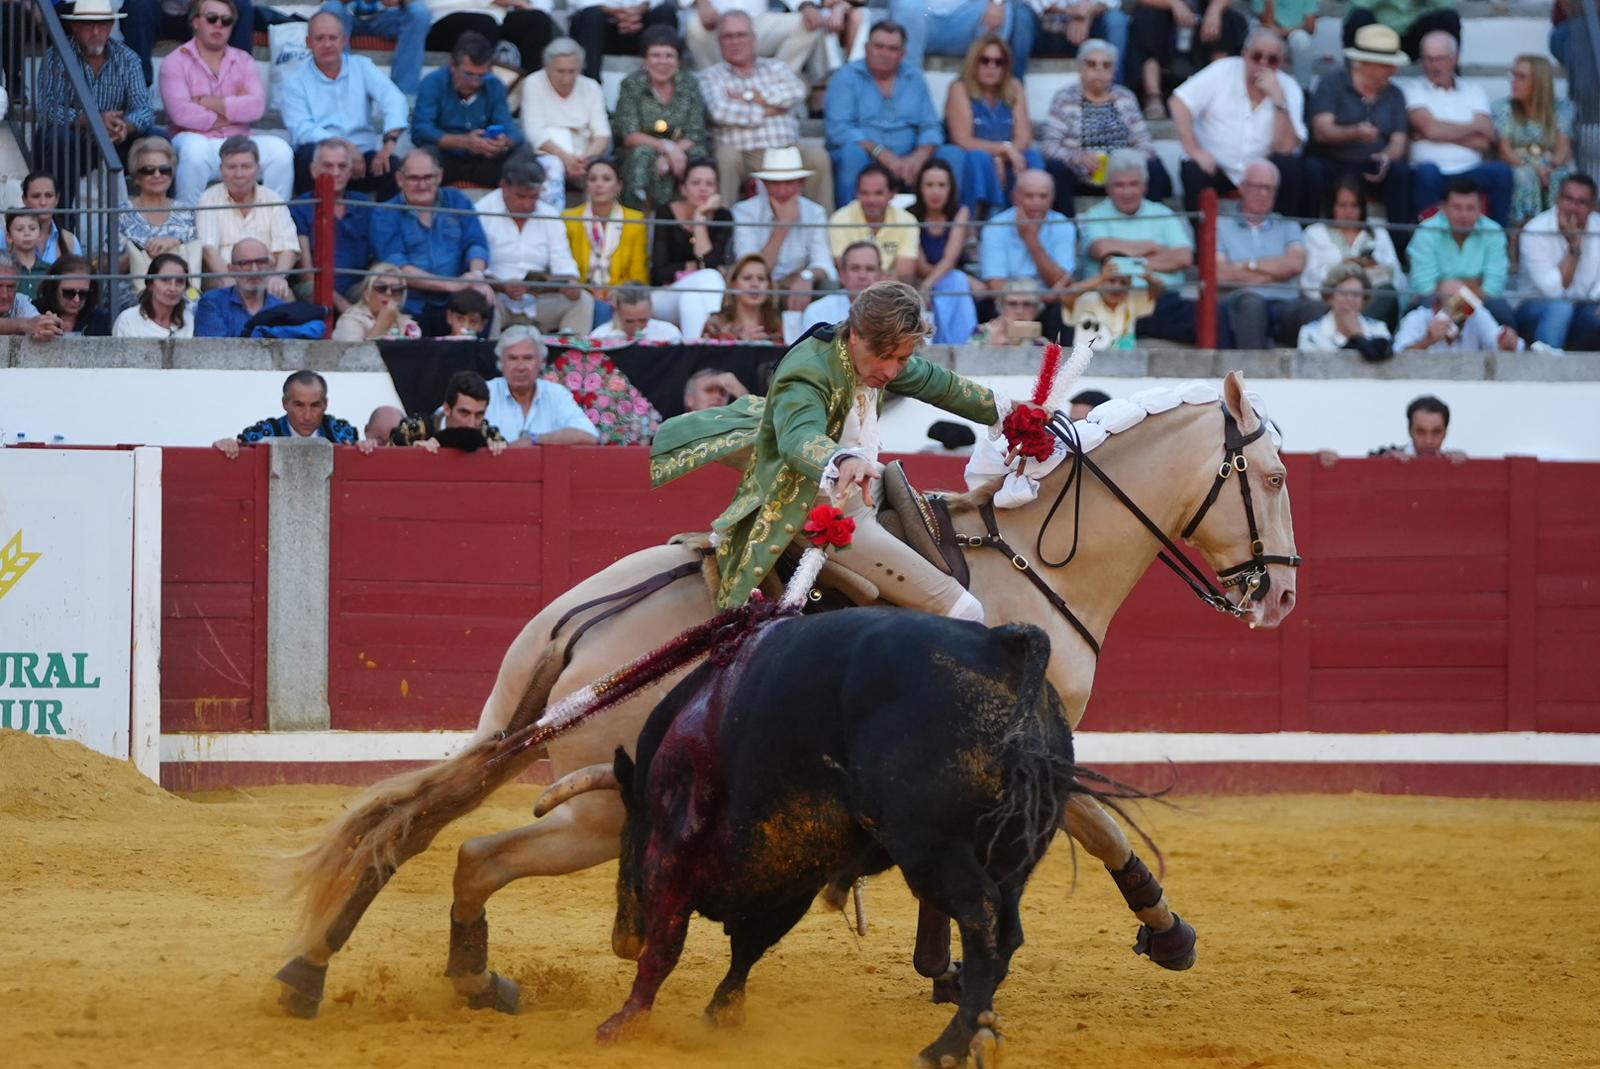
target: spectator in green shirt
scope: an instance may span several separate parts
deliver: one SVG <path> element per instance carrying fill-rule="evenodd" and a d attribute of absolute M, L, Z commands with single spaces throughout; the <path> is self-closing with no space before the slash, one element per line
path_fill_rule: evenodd
<path fill-rule="evenodd" d="M 1511 306 L 1503 297 L 1508 275 L 1508 248 L 1506 235 L 1501 226 L 1483 215 L 1480 187 L 1472 178 L 1458 177 L 1450 182 L 1440 211 L 1425 221 L 1415 233 L 1409 250 L 1413 293 L 1424 300 L 1433 295 L 1441 281 L 1459 280 L 1476 293 L 1499 323 L 1514 322 Z"/>
<path fill-rule="evenodd" d="M 1401 34 L 1403 49 L 1414 63 L 1419 59 L 1422 36 L 1439 29 L 1448 32 L 1459 43 L 1461 39 L 1461 23 L 1459 14 L 1453 9 L 1450 0 L 1365 0 L 1364 4 L 1351 8 L 1345 15 L 1342 28 L 1343 46 L 1347 49 L 1354 47 L 1356 30 L 1378 21 Z"/>

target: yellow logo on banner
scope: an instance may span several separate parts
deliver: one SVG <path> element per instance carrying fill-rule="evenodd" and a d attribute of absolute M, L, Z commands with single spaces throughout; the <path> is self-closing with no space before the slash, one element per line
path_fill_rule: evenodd
<path fill-rule="evenodd" d="M 0 551 L 0 599 L 4 597 L 28 571 L 42 554 L 25 552 L 22 547 L 22 533 L 19 529 L 11 539 Z"/>

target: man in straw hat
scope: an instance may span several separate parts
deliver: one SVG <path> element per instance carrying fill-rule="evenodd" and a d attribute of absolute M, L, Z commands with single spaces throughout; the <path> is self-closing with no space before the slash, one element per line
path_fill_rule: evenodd
<path fill-rule="evenodd" d="M 763 158 L 763 168 L 754 175 L 761 187 L 753 197 L 735 204 L 732 210 L 735 223 L 733 258 L 758 252 L 768 264 L 779 290 L 796 291 L 786 301 L 789 310 L 800 311 L 810 302 L 812 291 L 832 280 L 832 259 L 825 225 L 829 219 L 823 207 L 801 195 L 801 187 L 812 172 L 804 166 L 798 147 L 768 149 Z"/>
<path fill-rule="evenodd" d="M 712 523 L 721 578 L 717 603 L 724 608 L 745 603 L 799 532 L 814 505 L 831 502 L 855 522 L 854 539 L 832 559 L 876 585 L 886 600 L 936 614 L 982 622 L 983 606 L 955 580 L 877 524 L 876 509 L 882 490 L 877 413 L 889 394 L 914 397 L 978 423 L 997 425 L 1010 408 L 988 389 L 914 355 L 929 333 L 919 292 L 904 281 L 885 280 L 868 287 L 855 299 L 846 322 L 816 326 L 792 346 L 782 361 L 766 398 L 749 395 L 728 406 L 678 416 L 663 423 L 652 447 L 651 478 L 659 486 L 710 462 L 751 452 L 731 505 Z"/>
<path fill-rule="evenodd" d="M 1420 59 L 1422 38 L 1430 32 L 1443 31 L 1459 42 L 1461 37 L 1460 15 L 1454 10 L 1454 0 L 1366 0 L 1359 5 L 1351 7 L 1344 15 L 1342 26 L 1343 46 L 1349 48 L 1355 44 L 1355 38 L 1360 29 L 1375 22 L 1385 25 L 1401 36 L 1401 48 L 1413 60 Z"/>
<path fill-rule="evenodd" d="M 1321 78 L 1306 108 L 1310 133 L 1306 171 L 1317 205 L 1326 203 L 1326 191 L 1347 175 L 1359 175 L 1364 191 L 1382 197 L 1388 220 L 1402 224 L 1412 220 L 1410 167 L 1407 162 L 1409 121 L 1403 93 L 1391 81 L 1406 61 L 1397 32 L 1378 22 L 1358 30 L 1353 47 L 1345 49 L 1348 67 Z M 1403 249 L 1410 232 L 1402 230 L 1395 233 L 1397 247 Z"/>
<path fill-rule="evenodd" d="M 135 53 L 125 44 L 110 40 L 114 22 L 125 18 L 111 0 L 77 0 L 60 14 L 72 39 L 71 53 L 49 52 L 39 75 L 37 99 L 39 126 L 35 139 L 35 166 L 57 178 L 62 208 L 69 207 L 76 193 L 78 179 L 91 159 L 93 140 L 87 136 L 88 118 L 77 108 L 70 89 L 67 63 L 77 64 L 113 144 L 125 163 L 127 150 L 154 125 L 155 116 L 147 78 Z"/>

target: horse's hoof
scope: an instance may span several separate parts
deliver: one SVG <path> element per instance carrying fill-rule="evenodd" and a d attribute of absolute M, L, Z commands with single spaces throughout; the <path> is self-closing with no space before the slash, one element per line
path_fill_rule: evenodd
<path fill-rule="evenodd" d="M 746 1016 L 744 998 L 730 998 L 722 1002 L 713 1002 L 707 1008 L 703 1017 L 708 1025 L 719 1028 L 741 1027 L 745 1024 Z"/>
<path fill-rule="evenodd" d="M 596 1029 L 596 1042 L 602 1044 L 613 1044 L 624 1040 L 642 1024 L 643 1014 L 637 1014 L 622 1010 L 610 1017 Z"/>
<path fill-rule="evenodd" d="M 303 1019 L 314 1019 L 318 1014 L 323 995 L 327 965 L 317 966 L 303 955 L 292 960 L 279 970 L 275 977 L 283 986 L 278 1001 L 291 1015 Z"/>
<path fill-rule="evenodd" d="M 961 987 L 960 980 L 961 962 L 953 962 L 949 971 L 933 980 L 931 1001 L 936 1004 L 959 1003 L 961 995 Z"/>
<path fill-rule="evenodd" d="M 1194 928 L 1174 913 L 1172 926 L 1164 931 L 1156 932 L 1147 925 L 1141 925 L 1133 948 L 1134 954 L 1148 956 L 1151 961 L 1167 970 L 1182 971 L 1191 968 L 1197 960 L 1196 948 L 1197 936 Z"/>
<path fill-rule="evenodd" d="M 520 992 L 518 986 L 512 981 L 494 972 L 490 972 L 488 985 L 481 991 L 467 998 L 467 1006 L 472 1009 L 490 1009 L 513 1016 L 520 1011 Z"/>

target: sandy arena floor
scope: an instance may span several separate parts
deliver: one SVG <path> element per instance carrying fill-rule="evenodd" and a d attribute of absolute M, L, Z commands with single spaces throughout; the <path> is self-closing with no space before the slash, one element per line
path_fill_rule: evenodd
<path fill-rule="evenodd" d="M 0 1062 L 9 1067 L 453 1066 L 903 1066 L 947 1021 L 908 964 L 915 916 L 909 893 L 893 873 L 870 885 L 871 935 L 858 941 L 837 914 L 813 913 L 753 974 L 745 1029 L 715 1033 L 698 1016 L 727 960 L 721 932 L 700 921 L 643 1037 L 621 1048 L 597 1048 L 591 1029 L 622 1002 L 633 968 L 609 954 L 613 868 L 510 887 L 490 903 L 492 962 L 522 985 L 525 1010 L 518 1018 L 471 1012 L 455 1003 L 442 971 L 453 851 L 463 837 L 528 820 L 533 789 L 508 788 L 400 872 L 332 966 L 322 1018 L 309 1023 L 282 1017 L 269 1001 L 291 915 L 269 886 L 273 858 L 351 797 L 345 788 L 279 788 L 178 798 L 141 782 L 126 765 L 8 731 L 0 734 L 0 883 L 5 899 L 0 971 Z M 1027 941 L 996 1004 L 1006 1021 L 1009 1066 L 1415 1069 L 1600 1067 L 1600 931 L 1586 896 L 1600 886 L 1600 805 L 1343 797 L 1187 798 L 1183 813 L 1146 807 L 1146 824 L 1168 852 L 1168 894 L 1200 931 L 1200 964 L 1189 974 L 1168 974 L 1128 952 L 1135 926 L 1103 872 L 1086 864 L 1073 894 L 1071 853 L 1061 838 L 1025 898 Z"/>

